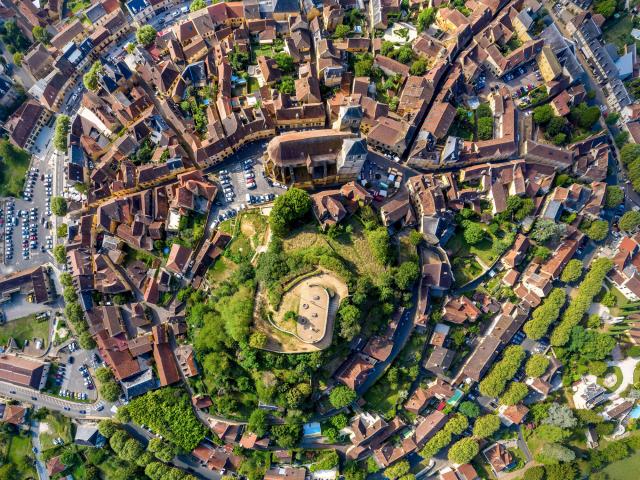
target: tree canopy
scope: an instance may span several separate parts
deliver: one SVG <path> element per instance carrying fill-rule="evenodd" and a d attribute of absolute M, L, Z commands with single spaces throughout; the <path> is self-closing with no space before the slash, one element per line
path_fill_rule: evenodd
<path fill-rule="evenodd" d="M 479 452 L 479 446 L 476 440 L 472 438 L 463 438 L 452 445 L 448 453 L 448 459 L 452 462 L 458 464 L 465 464 L 470 462 Z"/>
<path fill-rule="evenodd" d="M 624 213 L 620 219 L 618 224 L 621 229 L 626 232 L 632 232 L 636 230 L 640 224 L 640 212 L 632 210 Z"/>
<path fill-rule="evenodd" d="M 136 39 L 138 43 L 146 47 L 152 45 L 155 41 L 157 34 L 157 32 L 153 26 L 148 24 L 140 27 L 136 32 Z"/>
<path fill-rule="evenodd" d="M 561 281 L 567 283 L 571 283 L 577 281 L 581 277 L 583 270 L 583 262 L 578 259 L 571 259 L 567 264 L 563 270 L 560 277 Z"/>
<path fill-rule="evenodd" d="M 342 408 L 352 403 L 357 397 L 356 393 L 348 387 L 344 386 L 336 386 L 331 392 L 329 396 L 330 404 L 335 408 Z"/>
<path fill-rule="evenodd" d="M 269 220 L 273 233 L 278 236 L 285 236 L 294 224 L 304 218 L 309 212 L 311 208 L 311 200 L 308 193 L 301 189 L 295 187 L 288 190 L 276 199 L 270 213 Z"/>

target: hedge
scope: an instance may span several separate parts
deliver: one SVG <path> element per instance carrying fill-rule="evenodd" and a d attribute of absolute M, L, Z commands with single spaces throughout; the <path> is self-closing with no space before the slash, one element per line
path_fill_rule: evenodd
<path fill-rule="evenodd" d="M 577 294 L 563 314 L 561 322 L 555 329 L 551 337 L 551 344 L 554 346 L 563 346 L 569 341 L 571 329 L 579 323 L 589 308 L 595 296 L 600 292 L 605 278 L 607 274 L 613 266 L 613 262 L 607 258 L 598 258 L 592 263 L 589 271 L 578 288 Z"/>

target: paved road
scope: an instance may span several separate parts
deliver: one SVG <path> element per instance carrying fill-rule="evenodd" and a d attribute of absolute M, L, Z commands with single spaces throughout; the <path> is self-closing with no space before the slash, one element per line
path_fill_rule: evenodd
<path fill-rule="evenodd" d="M 100 412 L 95 411 L 95 407 L 89 403 L 82 403 L 74 402 L 40 392 L 27 388 L 14 385 L 4 382 L 0 382 L 0 395 L 15 400 L 21 401 L 32 404 L 37 408 L 45 407 L 49 410 L 59 412 L 71 418 L 82 419 L 95 418 L 93 419 L 110 418 L 113 414 L 106 408 Z M 85 414 L 79 412 L 85 410 Z"/>
<path fill-rule="evenodd" d="M 49 480 L 49 476 L 45 464 L 42 460 L 41 455 L 42 449 L 39 438 L 40 428 L 40 422 L 33 422 L 31 425 L 32 444 L 37 450 L 35 466 L 38 474 L 39 480 Z"/>

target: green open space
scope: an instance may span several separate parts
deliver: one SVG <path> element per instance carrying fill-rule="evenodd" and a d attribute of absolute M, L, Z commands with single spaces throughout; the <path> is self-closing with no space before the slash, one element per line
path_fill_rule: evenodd
<path fill-rule="evenodd" d="M 92 5 L 91 4 L 91 0 L 69 0 L 67 3 L 67 8 L 72 11 L 70 12 L 76 13 L 87 8 Z"/>
<path fill-rule="evenodd" d="M 327 246 L 345 260 L 351 270 L 358 276 L 368 275 L 375 282 L 382 271 L 386 271 L 387 267 L 381 266 L 372 251 L 365 235 L 364 228 L 359 220 L 353 217 L 343 224 L 351 228 L 351 233 L 334 239 L 319 233 L 316 224 L 308 224 L 296 230 L 284 240 L 284 251 L 294 251 L 314 247 L 320 247 Z"/>
<path fill-rule="evenodd" d="M 30 160 L 30 154 L 26 151 L 15 147 L 6 140 L 0 141 L 0 197 L 18 197 L 22 191 L 25 180 L 25 176 Z"/>
<path fill-rule="evenodd" d="M 6 345 L 10 338 L 14 338 L 17 342 L 19 346 L 23 346 L 25 339 L 30 341 L 34 338 L 39 338 L 44 340 L 44 349 L 48 346 L 49 328 L 49 322 L 47 318 L 41 320 L 37 320 L 35 314 L 15 320 L 9 321 L 4 325 L 0 327 L 0 345 Z"/>
<path fill-rule="evenodd" d="M 6 457 L 6 461 L 16 466 L 18 475 L 15 478 L 22 479 L 38 478 L 34 468 L 31 464 L 30 458 L 33 456 L 31 450 L 31 438 L 26 434 L 17 434 L 11 436 L 9 440 Z"/>
<path fill-rule="evenodd" d="M 636 454 L 625 459 L 613 463 L 604 468 L 603 472 L 607 474 L 610 480 L 634 480 L 638 478 L 638 473 L 640 470 L 640 455 Z"/>
<path fill-rule="evenodd" d="M 605 23 L 603 27 L 603 38 L 606 43 L 614 43 L 620 52 L 627 44 L 635 42 L 630 33 L 633 27 L 633 16 L 621 14 L 619 18 L 612 18 Z"/>
<path fill-rule="evenodd" d="M 43 451 L 55 447 L 54 440 L 61 437 L 65 444 L 71 443 L 73 439 L 73 426 L 70 419 L 57 413 L 50 413 L 42 423 L 47 424 L 47 431 L 40 434 L 40 438 L 41 446 Z"/>

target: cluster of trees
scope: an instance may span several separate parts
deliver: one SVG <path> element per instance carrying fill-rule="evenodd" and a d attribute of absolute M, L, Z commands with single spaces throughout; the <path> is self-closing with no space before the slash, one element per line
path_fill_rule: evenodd
<path fill-rule="evenodd" d="M 572 283 L 578 280 L 582 275 L 584 266 L 582 261 L 578 259 L 571 259 L 567 264 L 563 270 L 560 277 L 560 281 L 567 283 Z"/>
<path fill-rule="evenodd" d="M 425 445 L 420 454 L 423 458 L 428 458 L 432 457 L 451 443 L 453 436 L 461 435 L 468 427 L 468 420 L 464 415 L 456 414 L 450 418 L 443 428 L 436 433 Z"/>
<path fill-rule="evenodd" d="M 498 220 L 506 219 L 512 221 L 517 221 L 519 222 L 523 220 L 532 213 L 535 207 L 533 200 L 530 198 L 522 198 L 518 196 L 509 196 L 507 199 L 507 207 L 505 211 L 497 214 Z"/>
<path fill-rule="evenodd" d="M 270 213 L 269 220 L 271 228 L 273 234 L 281 237 L 287 234 L 295 224 L 304 219 L 310 211 L 311 207 L 311 200 L 308 193 L 301 189 L 295 187 L 288 190 L 282 195 L 277 198 Z"/>
<path fill-rule="evenodd" d="M 7 51 L 12 54 L 25 52 L 30 46 L 30 42 L 23 33 L 15 20 L 11 19 L 0 25 L 0 39 L 6 47 Z"/>
<path fill-rule="evenodd" d="M 640 144 L 629 143 L 621 147 L 620 153 L 621 161 L 627 170 L 627 174 L 633 188 L 636 192 L 640 192 Z"/>
<path fill-rule="evenodd" d="M 522 347 L 518 345 L 513 345 L 506 348 L 503 354 L 503 358 L 499 362 L 495 363 L 491 371 L 479 384 L 479 391 L 484 395 L 490 397 L 497 397 L 502 394 L 505 389 L 507 382 L 514 377 L 525 357 L 525 353 Z"/>
<path fill-rule="evenodd" d="M 312 464 L 310 465 L 309 470 L 313 472 L 325 470 L 329 470 L 333 469 L 339 465 L 340 460 L 338 455 L 335 450 L 323 450 L 318 456 Z"/>
<path fill-rule="evenodd" d="M 534 310 L 531 320 L 526 322 L 523 329 L 527 336 L 533 340 L 537 340 L 543 337 L 547 332 L 550 325 L 558 319 L 560 312 L 566 301 L 566 295 L 565 291 L 559 288 L 554 288 L 540 306 Z"/>
<path fill-rule="evenodd" d="M 116 402 L 121 394 L 121 389 L 119 385 L 115 380 L 112 371 L 107 367 L 100 367 L 95 371 L 96 377 L 100 381 L 100 386 L 99 390 L 101 397 L 110 402 Z"/>
<path fill-rule="evenodd" d="M 189 397 L 182 389 L 166 387 L 147 393 L 134 399 L 126 406 L 119 408 L 126 410 L 124 414 L 129 416 L 135 423 L 148 425 L 164 437 L 185 451 L 192 451 L 206 435 L 207 431 L 194 414 Z"/>
<path fill-rule="evenodd" d="M 82 308 L 78 302 L 78 298 L 73 281 L 72 275 L 65 272 L 60 275 L 60 281 L 64 289 L 63 294 L 65 301 L 65 316 L 72 326 L 78 338 L 79 344 L 83 349 L 90 349 L 95 347 L 95 343 L 88 329 Z M 54 248 L 54 257 L 57 251 Z"/>
<path fill-rule="evenodd" d="M 382 41 L 380 53 L 383 55 L 396 60 L 404 64 L 409 65 L 415 59 L 415 55 L 409 43 L 399 47 L 396 47 L 394 43 L 389 41 Z"/>
<path fill-rule="evenodd" d="M 390 263 L 393 257 L 391 249 L 390 237 L 386 228 L 382 226 L 371 229 L 367 229 L 365 234 L 370 248 L 376 260 L 383 265 L 386 265 Z"/>
<path fill-rule="evenodd" d="M 612 261 L 607 258 L 598 258 L 592 263 L 589 271 L 578 288 L 577 295 L 573 298 L 568 307 L 563 314 L 561 322 L 555 329 L 551 337 L 551 344 L 555 346 L 563 346 L 569 341 L 572 328 L 579 323 L 589 308 L 595 296 L 600 292 L 604 280 L 607 274 L 613 265 Z"/>
<path fill-rule="evenodd" d="M 469 245 L 473 245 L 477 244 L 483 240 L 486 236 L 486 232 L 482 225 L 476 222 L 469 220 L 463 220 L 462 225 L 463 231 L 463 235 L 465 240 Z"/>
<path fill-rule="evenodd" d="M 594 11 L 599 14 L 603 15 L 607 19 L 611 17 L 615 14 L 617 8 L 617 4 L 616 0 L 596 0 L 594 7 Z"/>
<path fill-rule="evenodd" d="M 143 478 L 147 477 L 153 480 L 194 480 L 194 477 L 179 469 L 163 463 L 171 460 L 178 452 L 177 448 L 166 441 L 156 438 L 150 440 L 146 449 L 141 443 L 126 432 L 118 423 L 111 420 L 101 420 L 98 425 L 98 430 L 108 441 L 108 445 L 117 458 L 118 471 L 113 474 L 118 478 Z M 98 478 L 99 474 L 95 466 L 109 460 L 109 449 L 87 449 L 86 454 L 88 464 L 92 469 L 92 474 L 87 474 L 87 478 Z"/>
<path fill-rule="evenodd" d="M 563 145 L 567 140 L 567 135 L 569 134 L 568 121 L 563 116 L 556 116 L 550 104 L 546 104 L 537 107 L 534 109 L 533 118 L 535 122 L 545 127 L 545 137 L 557 145 Z"/>
<path fill-rule="evenodd" d="M 54 143 L 54 147 L 60 152 L 66 152 L 67 148 L 67 137 L 69 132 L 70 122 L 70 118 L 66 115 L 62 114 L 57 117 L 56 121 L 53 141 Z"/>

